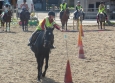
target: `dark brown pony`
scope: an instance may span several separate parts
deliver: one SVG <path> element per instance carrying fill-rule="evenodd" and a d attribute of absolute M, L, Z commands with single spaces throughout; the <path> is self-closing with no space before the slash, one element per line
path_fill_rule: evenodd
<path fill-rule="evenodd" d="M 6 31 L 10 31 L 10 24 L 12 15 L 12 11 L 8 11 L 8 12 L 4 14 L 3 19 L 2 21 L 1 19 L 1 27 L 3 27 L 3 32 L 4 30 L 4 25 L 6 22 L 6 30 L 4 31 L 8 32 Z"/>
<path fill-rule="evenodd" d="M 62 29 L 64 29 L 66 23 L 66 31 L 67 29 L 67 24 L 69 17 L 69 12 L 70 14 L 68 7 L 64 12 L 63 10 L 63 14 L 61 18 Z"/>

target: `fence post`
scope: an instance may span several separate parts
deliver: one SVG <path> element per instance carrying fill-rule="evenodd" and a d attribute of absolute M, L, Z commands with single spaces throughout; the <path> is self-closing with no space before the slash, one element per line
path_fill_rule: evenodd
<path fill-rule="evenodd" d="M 12 14 L 14 20 L 14 6 L 12 6 Z"/>
<path fill-rule="evenodd" d="M 56 10 L 55 9 L 55 4 L 52 4 L 52 11 Z"/>
<path fill-rule="evenodd" d="M 110 19 L 110 5 L 107 5 L 107 10 L 108 22 Z"/>

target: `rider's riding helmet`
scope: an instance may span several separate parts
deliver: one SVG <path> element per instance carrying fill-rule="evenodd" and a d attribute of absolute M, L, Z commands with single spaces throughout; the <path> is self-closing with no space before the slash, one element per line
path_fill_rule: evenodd
<path fill-rule="evenodd" d="M 67 1 L 63 0 L 63 4 L 64 3 Z"/>
<path fill-rule="evenodd" d="M 103 0 L 102 2 L 101 0 L 100 4 L 104 4 Z"/>
<path fill-rule="evenodd" d="M 77 1 L 77 3 L 80 3 L 80 1 Z"/>
<path fill-rule="evenodd" d="M 51 15 L 55 17 L 55 12 L 51 11 L 50 12 L 49 10 L 48 15 Z"/>
<path fill-rule="evenodd" d="M 4 5 L 7 7 L 11 6 L 7 3 Z"/>

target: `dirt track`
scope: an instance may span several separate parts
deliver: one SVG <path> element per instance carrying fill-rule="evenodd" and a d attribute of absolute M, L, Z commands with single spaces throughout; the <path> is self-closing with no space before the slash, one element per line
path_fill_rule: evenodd
<path fill-rule="evenodd" d="M 96 26 L 91 27 L 85 26 L 83 27 L 84 31 L 84 37 L 82 37 L 83 46 L 84 52 L 86 59 L 82 59 L 78 58 L 79 54 L 79 49 L 77 45 L 78 43 L 78 32 L 61 32 L 55 29 L 54 32 L 55 37 L 55 41 L 54 45 L 56 46 L 56 49 L 53 49 L 50 55 L 49 63 L 49 67 L 46 74 L 46 78 L 44 78 L 42 83 L 64 83 L 64 78 L 67 61 L 69 57 L 73 82 L 74 83 L 115 83 L 115 53 L 115 27 L 106 27 L 106 30 L 102 31 L 98 30 Z M 34 56 L 34 54 L 27 45 L 28 41 L 29 38 L 31 34 L 35 29 L 36 28 L 29 28 L 29 32 L 22 32 L 22 29 L 18 27 L 12 27 L 10 33 L 5 33 L 7 32 L 0 33 L 0 83 L 36 83 L 37 71 L 37 67 L 36 60 Z M 66 47 L 66 40 L 64 39 L 64 35 L 67 35 L 67 50 Z M 68 58 L 67 55 L 67 51 L 68 53 Z"/>

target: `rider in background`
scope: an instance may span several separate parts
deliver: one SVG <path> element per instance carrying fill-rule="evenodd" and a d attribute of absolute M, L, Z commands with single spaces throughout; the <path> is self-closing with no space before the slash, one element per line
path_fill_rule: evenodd
<path fill-rule="evenodd" d="M 59 25 L 54 21 L 55 15 L 56 14 L 52 11 L 51 11 L 48 13 L 48 17 L 45 17 L 39 24 L 36 29 L 36 31 L 34 31 L 30 39 L 30 43 L 27 45 L 30 46 L 33 44 L 40 32 L 40 31 L 45 30 L 46 27 L 51 28 L 55 28 L 61 31 L 61 29 Z M 54 35 L 52 38 L 51 48 L 56 48 L 53 46 L 54 40 Z"/>
<path fill-rule="evenodd" d="M 106 18 L 107 21 L 107 16 L 105 6 L 103 1 L 101 1 L 99 6 L 98 9 L 97 19 L 97 21 L 99 17 L 99 13 L 104 13 L 104 14 Z"/>
<path fill-rule="evenodd" d="M 7 13 L 10 9 L 10 4 L 6 3 L 4 7 L 3 5 L 3 11 L 1 15 L 0 16 L 2 21 L 4 21 L 3 18 L 6 12 Z"/>
<path fill-rule="evenodd" d="M 78 12 L 78 11 L 82 11 L 83 14 L 83 20 L 84 20 L 84 16 L 86 15 L 84 14 L 82 6 L 81 6 L 80 1 L 77 1 L 77 4 L 75 9 L 76 9 L 76 12 Z M 76 16 L 73 16 L 76 17 Z M 75 15 L 75 14 L 74 14 Z"/>
<path fill-rule="evenodd" d="M 63 0 L 63 1 L 60 5 L 60 20 L 62 16 L 64 11 L 68 8 L 67 4 L 65 0 Z"/>
<path fill-rule="evenodd" d="M 26 0 L 23 0 L 23 2 L 20 6 L 21 10 L 22 9 L 26 8 L 24 9 L 29 10 L 28 3 L 27 5 Z"/>

